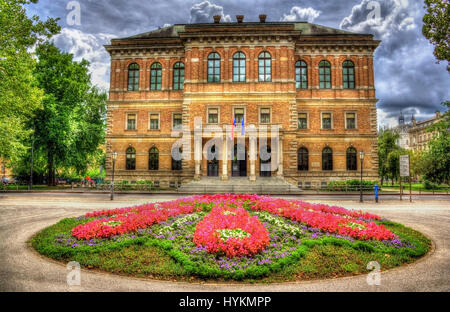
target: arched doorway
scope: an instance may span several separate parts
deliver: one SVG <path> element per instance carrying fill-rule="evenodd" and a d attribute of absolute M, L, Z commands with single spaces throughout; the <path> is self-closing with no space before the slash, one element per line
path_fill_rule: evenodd
<path fill-rule="evenodd" d="M 260 176 L 263 177 L 270 177 L 271 175 L 271 150 L 270 146 L 262 146 L 260 149 L 259 153 L 260 159 Z"/>
<path fill-rule="evenodd" d="M 232 162 L 232 176 L 234 177 L 238 177 L 247 176 L 247 156 L 246 149 L 245 145 L 238 144 L 234 144 L 234 154 Z"/>
<path fill-rule="evenodd" d="M 207 167 L 207 176 L 216 177 L 218 176 L 219 164 L 217 159 L 216 150 L 216 146 L 214 145 L 208 150 Z"/>

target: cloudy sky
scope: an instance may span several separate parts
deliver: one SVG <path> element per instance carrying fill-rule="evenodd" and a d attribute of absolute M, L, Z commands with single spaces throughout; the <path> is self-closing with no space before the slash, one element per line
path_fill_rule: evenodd
<path fill-rule="evenodd" d="M 29 15 L 38 15 L 43 19 L 50 17 L 59 17 L 63 32 L 55 38 L 56 45 L 66 51 L 74 54 L 77 59 L 85 58 L 90 61 L 93 80 L 100 88 L 109 89 L 109 56 L 103 48 L 103 44 L 108 44 L 111 38 L 128 36 L 149 31 L 166 25 L 199 22 L 212 22 L 212 15 L 222 15 L 222 20 L 235 22 L 235 15 L 240 14 L 245 15 L 245 21 L 258 21 L 258 15 L 264 13 L 268 15 L 267 21 L 306 21 L 336 28 L 357 32 L 374 34 L 382 43 L 375 53 L 375 80 L 377 92 L 380 125 L 395 125 L 401 110 L 409 119 L 412 113 L 419 120 L 431 117 L 437 109 L 442 110 L 441 102 L 450 99 L 450 75 L 446 70 L 446 62 L 437 63 L 433 55 L 433 46 L 421 35 L 422 19 L 425 12 L 422 0 L 245 0 L 80 0 L 76 1 L 64 0 L 41 0 L 36 4 L 32 4 L 27 7 Z"/>

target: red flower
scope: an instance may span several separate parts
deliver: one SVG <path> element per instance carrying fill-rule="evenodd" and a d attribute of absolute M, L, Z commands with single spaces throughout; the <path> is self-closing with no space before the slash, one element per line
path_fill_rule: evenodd
<path fill-rule="evenodd" d="M 266 247 L 269 243 L 269 236 L 268 232 L 258 219 L 257 217 L 251 217 L 245 209 L 241 207 L 237 208 L 223 207 L 216 206 L 212 210 L 210 214 L 205 217 L 202 221 L 198 223 L 195 231 L 193 237 L 194 242 L 199 246 L 204 246 L 212 253 L 223 253 L 228 257 L 240 257 L 246 255 L 250 256 L 257 253 Z"/>

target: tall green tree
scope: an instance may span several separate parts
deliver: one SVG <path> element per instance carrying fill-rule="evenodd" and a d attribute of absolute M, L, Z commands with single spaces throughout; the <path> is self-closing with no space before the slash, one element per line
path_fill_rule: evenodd
<path fill-rule="evenodd" d="M 380 130 L 378 138 L 378 147 L 379 169 L 379 175 L 381 179 L 381 184 L 382 186 L 385 178 L 395 176 L 391 170 L 395 170 L 388 160 L 392 161 L 392 160 L 395 155 L 392 155 L 390 159 L 389 156 L 392 152 L 400 150 L 400 148 L 396 143 L 399 137 L 398 133 L 389 129 L 384 130 Z"/>
<path fill-rule="evenodd" d="M 35 74 L 39 87 L 44 90 L 43 108 L 35 110 L 34 122 L 36 151 L 44 155 L 47 160 L 48 184 L 55 185 L 55 171 L 59 168 L 73 168 L 80 172 L 87 168 L 91 160 L 99 155 L 99 145 L 104 143 L 105 133 L 106 95 L 91 85 L 91 79 L 88 69 L 89 63 L 85 59 L 80 62 L 73 61 L 73 55 L 61 51 L 51 43 L 44 43 L 37 48 L 38 63 L 35 70 Z"/>
<path fill-rule="evenodd" d="M 448 0 L 425 0 L 425 7 L 427 12 L 423 18 L 424 26 L 423 24 L 422 31 L 423 35 L 435 46 L 434 53 L 435 57 L 439 60 L 445 60 L 450 63 L 450 13 Z M 450 71 L 450 66 L 447 64 L 447 70 Z"/>
<path fill-rule="evenodd" d="M 391 179 L 392 184 L 400 178 L 400 163 L 399 165 L 400 159 L 400 155 L 402 155 L 405 153 L 399 148 L 392 151 L 387 155 L 386 172 L 387 177 Z"/>
<path fill-rule="evenodd" d="M 450 101 L 447 101 L 441 104 L 447 108 L 447 112 L 443 114 L 442 120 L 430 127 L 427 131 L 438 133 L 434 136 L 433 140 L 428 143 L 428 149 L 422 154 L 421 165 L 423 176 L 426 180 L 437 183 L 450 183 L 450 109 Z"/>
<path fill-rule="evenodd" d="M 25 141 L 32 131 L 24 126 L 32 116 L 32 112 L 41 105 L 43 94 L 39 88 L 34 77 L 33 72 L 36 62 L 31 51 L 32 47 L 39 43 L 44 41 L 61 30 L 57 23 L 57 19 L 49 19 L 41 22 L 37 16 L 29 18 L 26 14 L 25 5 L 39 2 L 35 0 L 0 0 L 0 158 L 16 162 L 26 150 Z"/>

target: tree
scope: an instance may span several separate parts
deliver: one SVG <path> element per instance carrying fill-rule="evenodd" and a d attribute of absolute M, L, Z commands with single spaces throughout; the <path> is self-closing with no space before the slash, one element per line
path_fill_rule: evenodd
<path fill-rule="evenodd" d="M 33 73 L 36 62 L 30 50 L 38 43 L 44 41 L 59 32 L 60 28 L 57 24 L 57 19 L 49 19 L 43 23 L 36 15 L 30 18 L 25 13 L 24 5 L 39 2 L 36 0 L 0 0 L 0 158 L 17 161 L 26 149 L 24 142 L 31 132 L 25 125 L 30 118 L 33 111 L 40 106 L 43 94 L 37 85 Z"/>
<path fill-rule="evenodd" d="M 450 62 L 450 17 L 449 4 L 447 0 L 444 1 L 440 0 L 425 0 L 425 7 L 427 11 L 423 18 L 424 26 L 423 24 L 422 31 L 423 35 L 435 46 L 434 53 L 436 59 Z M 447 70 L 450 71 L 450 66 L 447 64 Z"/>
<path fill-rule="evenodd" d="M 442 120 L 431 126 L 426 131 L 438 133 L 434 136 L 433 140 L 429 142 L 427 150 L 423 154 L 421 161 L 421 166 L 424 178 L 429 181 L 437 183 L 449 183 L 450 181 L 450 110 L 446 110 L 448 111 L 443 115 Z M 450 101 L 445 101 L 442 105 L 450 109 Z"/>
<path fill-rule="evenodd" d="M 392 184 L 399 179 L 400 175 L 400 167 L 399 163 L 400 159 L 400 155 L 403 154 L 401 149 L 395 149 L 388 154 L 387 159 L 386 172 L 387 176 L 391 179 L 392 183 Z"/>
<path fill-rule="evenodd" d="M 421 151 L 417 151 L 415 152 L 412 150 L 407 150 L 405 151 L 408 155 L 409 153 L 410 161 L 410 168 L 411 178 L 415 179 L 423 174 L 423 167 L 421 163 L 422 155 Z"/>
<path fill-rule="evenodd" d="M 35 111 L 34 121 L 36 144 L 36 152 L 44 155 L 47 159 L 48 185 L 55 185 L 55 172 L 57 168 L 71 167 L 80 172 L 86 169 L 90 160 L 99 154 L 98 146 L 104 143 L 105 133 L 106 101 L 106 94 L 100 92 L 97 88 L 92 86 L 88 69 L 89 64 L 85 59 L 80 62 L 73 61 L 73 55 L 61 51 L 51 43 L 44 43 L 37 48 L 38 62 L 34 73 L 38 82 L 39 87 L 44 90 L 43 107 Z"/>
<path fill-rule="evenodd" d="M 391 152 L 401 149 L 396 143 L 400 135 L 396 132 L 388 129 L 386 130 L 380 130 L 378 138 L 378 147 L 379 169 L 379 175 L 381 179 L 381 185 L 383 185 L 384 179 L 389 176 L 390 170 L 392 169 L 392 165 L 390 168 L 389 165 L 388 158 Z"/>

